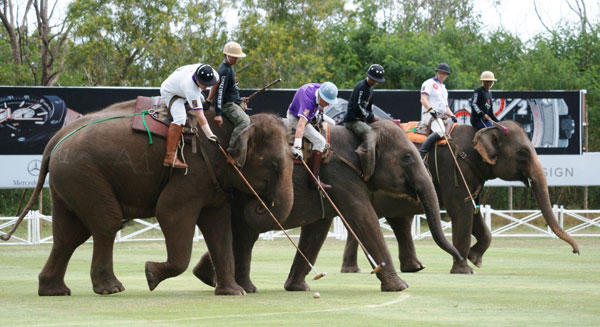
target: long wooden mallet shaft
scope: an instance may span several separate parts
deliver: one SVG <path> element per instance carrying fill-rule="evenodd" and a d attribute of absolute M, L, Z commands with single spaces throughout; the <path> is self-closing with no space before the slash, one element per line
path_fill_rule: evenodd
<path fill-rule="evenodd" d="M 308 166 L 304 161 L 305 160 L 300 160 L 310 175 L 315 181 L 318 187 L 323 194 L 334 209 L 340 218 L 343 222 L 347 229 L 356 240 L 359 245 L 366 255 L 373 269 L 370 274 L 378 273 L 385 266 L 385 262 L 380 263 L 382 264 L 377 264 L 366 248 L 355 233 L 337 207 L 327 193 L 320 183 L 317 177 L 313 173 Z"/>
<path fill-rule="evenodd" d="M 310 262 L 291 238 L 284 228 L 279 222 L 261 198 L 250 184 L 236 165 L 234 160 L 223 148 L 218 142 L 217 144 L 220 150 L 226 158 L 227 160 L 233 167 L 240 177 L 244 182 L 266 210 L 289 240 L 294 246 L 310 267 L 316 275 L 313 278 L 313 280 L 317 280 L 323 277 L 327 274 L 326 272 L 320 273 L 318 271 Z"/>
<path fill-rule="evenodd" d="M 281 78 L 278 78 L 278 79 L 268 84 L 262 88 L 248 96 L 246 102 L 248 102 L 253 98 L 259 94 L 270 88 L 281 81 Z"/>
<path fill-rule="evenodd" d="M 470 199 L 474 208 L 474 213 L 477 214 L 479 213 L 480 207 L 475 203 L 474 198 L 469 188 L 463 173 L 459 165 L 451 145 L 445 131 L 445 129 L 439 122 L 437 117 L 434 117 L 434 119 L 443 131 L 443 136 L 446 141 L 452 157 L 461 177 L 467 191 Z"/>

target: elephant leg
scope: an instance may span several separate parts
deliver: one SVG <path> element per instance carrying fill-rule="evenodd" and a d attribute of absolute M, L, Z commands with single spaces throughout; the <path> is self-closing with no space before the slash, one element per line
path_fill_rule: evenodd
<path fill-rule="evenodd" d="M 234 214 L 232 218 L 233 246 L 233 251 L 235 263 L 235 278 L 237 283 L 242 286 L 247 293 L 253 293 L 257 292 L 257 288 L 252 282 L 250 276 L 252 253 L 253 248 L 258 238 L 259 233 L 253 230 L 245 221 L 241 215 Z"/>
<path fill-rule="evenodd" d="M 235 278 L 237 283 L 244 288 L 247 293 L 253 293 L 257 292 L 257 288 L 252 282 L 250 278 L 251 256 L 253 247 L 257 239 L 259 234 L 255 232 L 246 224 L 244 220 L 234 215 L 232 218 L 233 246 L 233 250 L 235 265 Z M 210 255 L 207 251 L 201 258 L 199 262 L 195 267 L 193 271 L 194 275 L 208 285 L 216 287 L 216 276 L 213 263 Z"/>
<path fill-rule="evenodd" d="M 318 253 L 327 237 L 328 232 L 332 222 L 332 219 L 320 219 L 315 222 L 302 227 L 299 240 L 298 247 L 310 262 L 314 265 L 317 259 Z M 290 272 L 284 286 L 287 291 L 310 291 L 310 286 L 306 283 L 305 278 L 311 270 L 310 267 L 302 255 L 297 252 L 294 259 Z"/>
<path fill-rule="evenodd" d="M 413 216 L 405 216 L 403 217 L 388 217 L 386 220 L 393 230 L 398 243 L 400 266 L 402 272 L 418 272 L 426 267 L 418 260 L 411 231 L 412 225 L 414 219 Z"/>
<path fill-rule="evenodd" d="M 229 205 L 225 205 L 215 208 L 208 208 L 202 211 L 202 216 L 197 223 L 202 232 L 210 254 L 216 276 L 216 282 L 215 295 L 243 295 L 247 293 L 244 290 L 235 280 L 235 270 L 232 245 L 232 237 L 231 214 Z"/>
<path fill-rule="evenodd" d="M 76 216 L 70 211 L 66 207 L 62 201 L 56 196 L 52 196 L 53 208 L 53 222 L 52 226 L 53 234 L 53 243 L 51 252 L 47 261 L 38 277 L 39 282 L 38 293 L 41 296 L 71 295 L 71 290 L 65 285 L 64 278 L 68 263 L 75 249 L 89 238 L 91 234 L 88 230 Z"/>
<path fill-rule="evenodd" d="M 145 273 L 149 288 L 151 291 L 155 289 L 159 283 L 168 278 L 177 276 L 185 271 L 189 264 L 195 228 L 195 222 L 199 215 L 191 213 L 197 210 L 174 210 L 171 208 L 159 209 L 163 206 L 159 204 L 157 212 L 157 219 L 164 234 L 167 253 L 167 262 L 157 262 L 147 261 L 145 265 Z M 190 206 L 190 202 L 185 205 Z"/>
<path fill-rule="evenodd" d="M 350 234 L 347 238 L 345 246 L 343 255 L 343 259 L 341 271 L 343 273 L 360 273 L 360 269 L 357 263 L 357 253 L 358 243 Z"/>
<path fill-rule="evenodd" d="M 471 248 L 469 252 L 468 259 L 475 265 L 480 268 L 482 264 L 482 259 L 483 255 L 490 246 L 492 237 L 491 232 L 487 225 L 486 225 L 481 213 L 473 214 L 473 218 L 472 235 L 476 237 L 476 242 Z"/>
<path fill-rule="evenodd" d="M 464 197 L 461 198 L 462 193 L 456 195 L 456 191 L 450 199 L 443 201 L 448 204 L 447 206 L 447 211 L 451 218 L 452 222 L 452 236 L 453 244 L 463 258 L 467 258 L 469 253 L 471 240 L 472 224 L 472 218 L 474 213 L 474 209 L 470 202 L 464 202 Z M 450 272 L 454 274 L 474 274 L 473 269 L 468 264 L 467 260 L 461 260 L 463 261 L 453 263 L 453 266 Z"/>
<path fill-rule="evenodd" d="M 352 199 L 352 201 L 337 201 L 339 208 L 342 213 L 346 213 L 346 217 L 351 227 L 377 264 L 385 263 L 385 266 L 376 274 L 381 283 L 381 291 L 401 291 L 408 288 L 408 284 L 399 277 L 395 270 L 392 258 L 385 242 L 379 223 L 378 217 L 372 205 L 368 200 L 369 196 L 365 194 L 345 193 L 343 190 L 340 199 Z"/>

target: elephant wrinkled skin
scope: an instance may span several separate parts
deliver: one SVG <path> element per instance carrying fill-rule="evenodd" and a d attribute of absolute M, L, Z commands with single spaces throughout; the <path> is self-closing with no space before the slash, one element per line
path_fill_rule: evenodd
<path fill-rule="evenodd" d="M 356 172 L 336 156 L 327 164 L 322 166 L 321 179 L 333 188 L 327 192 L 377 263 L 385 262 L 385 266 L 377 275 L 381 282 L 381 291 L 401 291 L 409 286 L 397 274 L 381 232 L 378 217 L 370 201 L 373 193 L 378 191 L 416 203 L 417 196 L 421 200 L 435 239 L 442 248 L 454 256 L 455 263 L 466 265 L 466 260 L 461 257 L 456 250 L 444 236 L 441 229 L 439 207 L 433 185 L 415 147 L 410 142 L 403 131 L 391 121 L 380 121 L 372 124 L 372 130 L 368 134 L 366 139 L 361 145 L 352 132 L 341 126 L 334 126 L 331 133 L 331 148 L 338 155 L 352 162 L 353 166 L 360 167 L 361 162 L 367 181 L 362 180 Z M 307 186 L 308 173 L 302 165 L 296 164 L 294 168 L 293 178 L 294 190 L 294 203 L 290 215 L 283 224 L 286 229 L 302 226 L 300 238 L 298 246 L 312 264 L 316 261 L 318 252 L 327 236 L 335 211 L 324 198 L 324 212 L 322 212 L 321 200 L 318 192 Z M 255 200 L 245 197 L 240 197 L 233 209 L 234 249 L 236 280 L 247 292 L 255 292 L 256 288 L 250 279 L 250 265 L 252 248 L 260 233 L 271 229 L 257 228 L 252 224 L 252 220 L 261 215 Z M 311 289 L 304 279 L 310 271 L 310 267 L 298 252 L 285 285 L 285 289 L 291 291 L 306 291 Z M 207 284 L 214 286 L 214 275 L 211 264 L 211 256 L 204 255 L 194 270 L 195 275 Z"/>
<path fill-rule="evenodd" d="M 471 126 L 462 125 L 455 128 L 452 138 L 466 155 L 465 159 L 459 159 L 459 163 L 471 191 L 481 189 L 486 180 L 497 178 L 509 181 L 521 181 L 532 190 L 546 222 L 553 232 L 572 247 L 573 253 L 579 253 L 578 245 L 559 225 L 552 211 L 544 170 L 538 158 L 535 150 L 528 136 L 520 125 L 513 121 L 504 121 L 500 123 L 508 129 L 507 135 L 500 127 L 485 128 L 476 132 Z M 445 207 L 452 221 L 453 243 L 463 257 L 467 257 L 476 267 L 481 267 L 483 255 L 491 243 L 491 233 L 480 212 L 475 215 L 473 206 L 468 198 L 468 194 L 462 182 L 456 187 L 454 174 L 458 174 L 455 165 L 447 146 L 437 148 L 437 155 L 431 150 L 429 154 L 429 165 L 441 206 Z M 411 266 L 418 261 L 410 231 L 414 212 L 409 215 L 397 205 L 397 209 L 383 213 L 393 229 L 398 241 L 401 265 Z M 356 267 L 356 259 L 357 244 L 349 238 L 345 249 L 343 267 Z M 460 269 L 452 268 L 451 273 L 473 273 L 472 268 Z M 471 248 L 471 233 L 476 238 L 476 242 Z M 479 205 L 479 196 L 475 200 Z"/>
<path fill-rule="evenodd" d="M 166 262 L 146 262 L 146 275 L 150 290 L 154 289 L 162 280 L 181 274 L 189 264 L 195 225 L 200 226 L 209 250 L 215 260 L 217 278 L 215 294 L 240 295 L 246 293 L 234 280 L 234 273 L 231 233 L 230 195 L 217 191 L 211 180 L 201 150 L 194 154 L 190 145 L 183 149 L 189 168 L 186 176 L 183 169 L 172 170 L 162 165 L 165 149 L 165 139 L 154 137 L 154 145 L 149 145 L 147 134 L 132 131 L 130 118 L 121 118 L 90 125 L 65 138 L 51 155 L 52 148 L 67 134 L 88 123 L 111 117 L 134 114 L 135 100 L 113 105 L 101 111 L 86 115 L 62 129 L 51 139 L 44 152 L 42 167 L 36 191 L 38 195 L 47 172 L 49 173 L 53 207 L 53 246 L 49 257 L 39 276 L 39 295 L 70 295 L 71 291 L 63 281 L 68 262 L 75 249 L 93 235 L 93 254 L 90 272 L 94 293 L 107 294 L 123 291 L 124 287 L 114 274 L 112 261 L 113 245 L 117 231 L 130 219 L 156 217 L 164 234 L 168 257 Z M 275 206 L 272 210 L 280 217 L 287 217 L 293 200 L 291 177 L 293 163 L 286 140 L 286 128 L 275 115 L 258 114 L 251 117 L 252 125 L 243 132 L 236 143 L 234 159 L 257 192 Z M 221 189 L 226 191 L 234 189 L 244 192 L 250 192 L 217 147 L 200 134 L 199 142 L 203 143 Z M 227 121 L 222 127 L 211 126 L 221 141 L 227 144 L 233 126 Z M 267 222 L 258 222 L 266 226 L 275 224 L 269 217 Z M 207 112 L 207 118 L 211 123 L 214 112 Z"/>

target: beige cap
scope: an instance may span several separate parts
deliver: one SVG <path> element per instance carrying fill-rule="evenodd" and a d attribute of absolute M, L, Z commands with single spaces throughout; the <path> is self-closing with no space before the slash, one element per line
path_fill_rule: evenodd
<path fill-rule="evenodd" d="M 246 54 L 242 52 L 242 49 L 239 43 L 231 41 L 231 42 L 226 43 L 223 50 L 223 53 L 230 56 L 235 57 L 241 58 L 246 57 Z"/>
<path fill-rule="evenodd" d="M 480 79 L 482 81 L 497 81 L 494 76 L 494 74 L 490 71 L 486 71 L 482 72 Z"/>

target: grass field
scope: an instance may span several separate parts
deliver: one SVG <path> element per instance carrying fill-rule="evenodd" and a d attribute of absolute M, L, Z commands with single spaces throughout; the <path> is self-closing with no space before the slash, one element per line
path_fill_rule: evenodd
<path fill-rule="evenodd" d="M 50 246 L 0 246 L 0 319 L 7 326 L 320 326 L 600 326 L 600 238 L 578 238 L 582 256 L 573 255 L 565 242 L 554 239 L 508 239 L 496 238 L 484 259 L 484 266 L 474 275 L 449 275 L 451 258 L 434 245 L 431 239 L 417 241 L 416 245 L 420 260 L 428 267 L 417 274 L 400 274 L 411 287 L 403 292 L 383 293 L 379 291 L 379 282 L 369 271 L 367 261 L 361 257 L 359 263 L 364 272 L 359 274 L 339 274 L 344 242 L 328 240 L 316 264 L 317 269 L 329 274 L 319 281 L 309 281 L 312 292 L 286 292 L 283 287 L 294 252 L 287 240 L 259 241 L 255 249 L 252 270 L 253 279 L 260 293 L 231 297 L 215 296 L 212 289 L 195 279 L 190 270 L 206 248 L 203 243 L 194 244 L 193 262 L 183 275 L 164 281 L 153 293 L 148 290 L 144 275 L 145 260 L 163 261 L 166 257 L 163 242 L 119 243 L 115 245 L 115 273 L 126 288 L 125 292 L 108 296 L 97 295 L 92 291 L 89 272 L 92 244 L 85 244 L 76 251 L 67 271 L 66 282 L 74 295 L 69 297 L 37 297 L 37 276 L 49 254 Z M 398 256 L 396 246 L 390 238 L 388 244 L 394 258 Z M 313 292 L 320 292 L 321 299 L 312 299 Z M 396 269 L 400 266 L 395 258 Z"/>

